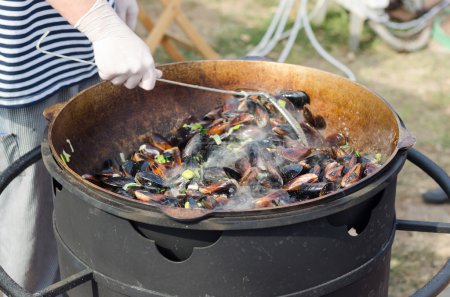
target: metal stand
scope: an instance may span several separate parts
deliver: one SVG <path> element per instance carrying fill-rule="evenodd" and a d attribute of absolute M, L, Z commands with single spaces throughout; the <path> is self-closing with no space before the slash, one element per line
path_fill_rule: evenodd
<path fill-rule="evenodd" d="M 86 269 L 68 277 L 36 293 L 30 293 L 16 283 L 0 266 L 0 289 L 10 296 L 17 297 L 49 297 L 61 294 L 86 282 L 91 281 L 96 279 L 96 272 L 90 269 Z M 407 157 L 410 161 L 421 169 L 437 182 L 450 198 L 450 178 L 446 172 L 423 154 L 414 149 L 409 149 Z M 20 158 L 4 171 L 0 176 L 0 194 L 14 178 L 29 166 L 41 159 L 40 146 Z M 432 297 L 436 296 L 445 289 L 450 282 L 450 258 L 439 272 L 423 287 L 412 295 L 414 297 Z M 397 220 L 396 229 L 400 231 L 411 231 L 450 234 L 450 223 L 417 221 L 407 220 Z"/>

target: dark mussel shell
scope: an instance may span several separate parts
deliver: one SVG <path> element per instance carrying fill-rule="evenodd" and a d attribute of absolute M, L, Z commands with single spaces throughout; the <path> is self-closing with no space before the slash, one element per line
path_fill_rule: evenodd
<path fill-rule="evenodd" d="M 287 183 L 288 182 L 302 173 L 304 169 L 303 166 L 302 166 L 298 164 L 287 164 L 289 165 L 282 166 L 280 169 L 281 174 L 285 183 Z"/>
<path fill-rule="evenodd" d="M 155 201 L 160 201 L 166 198 L 167 197 L 163 194 L 157 193 L 153 193 L 149 191 L 145 190 L 138 190 L 134 192 L 134 194 L 136 198 L 137 199 L 144 202 Z"/>
<path fill-rule="evenodd" d="M 263 128 L 267 126 L 269 122 L 269 117 L 270 119 L 269 113 L 266 109 L 265 107 L 260 104 L 257 103 L 256 105 L 255 116 L 255 121 L 258 127 Z"/>
<path fill-rule="evenodd" d="M 121 188 L 118 188 L 113 191 L 118 194 L 119 194 L 128 198 L 135 198 L 135 196 L 131 193 Z"/>
<path fill-rule="evenodd" d="M 215 182 L 207 186 L 199 188 L 199 191 L 203 194 L 209 195 L 212 194 L 218 194 L 223 193 L 232 194 L 236 192 L 237 188 L 237 183 L 232 180 L 228 180 L 224 181 L 221 181 Z"/>
<path fill-rule="evenodd" d="M 249 161 L 247 157 L 243 157 L 236 160 L 235 165 L 236 171 L 238 171 L 241 175 L 242 176 L 248 169 L 252 167 L 250 162 Z"/>
<path fill-rule="evenodd" d="M 81 177 L 86 180 L 90 182 L 95 184 L 99 184 L 100 182 L 100 181 L 96 176 L 89 174 L 83 174 Z"/>
<path fill-rule="evenodd" d="M 347 140 L 343 133 L 335 133 L 328 135 L 324 140 L 332 146 L 336 146 L 337 147 L 345 145 L 347 142 Z"/>
<path fill-rule="evenodd" d="M 283 186 L 283 189 L 287 191 L 293 191 L 298 190 L 298 189 L 302 184 L 307 183 L 312 183 L 317 182 L 318 178 L 319 177 L 315 174 L 311 173 L 307 173 L 298 176 L 290 181 L 289 183 Z"/>
<path fill-rule="evenodd" d="M 220 181 L 224 181 L 229 179 L 223 167 L 207 167 L 203 169 L 203 181 L 208 184 L 208 183 L 212 183 Z"/>
<path fill-rule="evenodd" d="M 344 187 L 348 187 L 354 184 L 360 180 L 362 175 L 361 174 L 361 165 L 362 164 L 358 163 L 347 172 L 343 177 L 341 182 L 341 186 Z"/>
<path fill-rule="evenodd" d="M 124 175 L 130 177 L 134 176 L 140 169 L 140 165 L 130 160 L 126 160 L 125 162 L 121 164 L 121 169 Z"/>
<path fill-rule="evenodd" d="M 172 146 L 166 138 L 165 138 L 161 135 L 157 133 L 153 133 L 151 136 L 151 141 L 152 145 L 162 151 L 172 148 Z"/>
<path fill-rule="evenodd" d="M 182 160 L 185 162 L 197 155 L 201 150 L 202 148 L 203 135 L 201 133 L 197 133 L 188 141 L 182 153 Z"/>
<path fill-rule="evenodd" d="M 315 125 L 316 128 L 320 130 L 325 129 L 327 125 L 325 120 L 322 115 L 318 115 L 314 117 Z"/>
<path fill-rule="evenodd" d="M 324 176 L 326 180 L 333 182 L 337 181 L 342 175 L 342 173 L 344 166 L 335 161 L 334 161 L 330 163 L 325 167 L 325 172 Z"/>
<path fill-rule="evenodd" d="M 330 182 L 320 182 L 316 183 L 305 183 L 300 186 L 296 191 L 289 193 L 293 196 L 298 200 L 312 199 L 315 198 L 325 195 L 330 192 L 334 190 L 334 184 Z"/>
<path fill-rule="evenodd" d="M 363 166 L 363 177 L 371 175 L 377 171 L 378 169 L 378 168 L 375 164 L 371 163 L 364 163 Z"/>
<path fill-rule="evenodd" d="M 252 114 L 246 113 L 241 113 L 234 117 L 230 124 L 231 127 L 241 124 L 246 124 L 251 123 L 254 119 L 255 118 Z"/>
<path fill-rule="evenodd" d="M 237 112 L 240 104 L 240 99 L 234 96 L 230 98 L 226 100 L 223 106 L 223 112 L 227 113 L 232 112 Z"/>
<path fill-rule="evenodd" d="M 351 169 L 358 163 L 358 158 L 355 154 L 351 154 L 343 157 L 339 160 L 341 164 L 342 163 L 344 165 L 343 174 L 345 174 Z"/>
<path fill-rule="evenodd" d="M 310 124 L 306 122 L 301 122 L 300 125 L 304 132 L 307 139 L 309 145 L 312 146 L 316 147 L 320 147 L 324 146 L 325 142 L 324 138 L 318 130 Z"/>
<path fill-rule="evenodd" d="M 152 160 L 163 151 L 155 147 L 150 144 L 142 144 L 139 148 L 139 152 L 142 157 L 148 160 Z"/>
<path fill-rule="evenodd" d="M 276 152 L 278 155 L 289 161 L 294 162 L 298 162 L 301 160 L 305 159 L 311 152 L 311 147 L 298 146 L 296 147 L 291 147 L 287 148 L 283 147 L 277 147 Z"/>
<path fill-rule="evenodd" d="M 310 109 L 309 105 L 305 105 L 303 109 L 303 115 L 306 123 L 309 123 L 311 126 L 316 127 L 315 119 L 314 115 Z"/>
<path fill-rule="evenodd" d="M 180 166 L 182 165 L 181 153 L 178 147 L 174 147 L 170 149 L 169 149 L 164 152 L 164 154 L 168 154 L 170 156 L 170 160 L 172 160 L 173 161 L 175 165 Z M 168 156 L 164 155 L 166 158 L 167 160 L 167 157 Z"/>
<path fill-rule="evenodd" d="M 107 179 L 102 180 L 102 183 L 112 187 L 121 188 L 128 184 L 133 183 L 135 183 L 135 181 L 133 177 L 124 177 L 118 176 L 120 177 L 111 177 Z"/>
<path fill-rule="evenodd" d="M 302 91 L 286 91 L 277 96 L 277 98 L 283 98 L 287 99 L 294 104 L 294 106 L 300 109 L 302 109 L 305 105 L 310 104 L 310 98 L 308 94 L 306 92 Z"/>
<path fill-rule="evenodd" d="M 166 186 L 164 180 L 159 176 L 151 172 L 147 171 L 142 171 L 144 172 L 138 172 L 135 176 L 135 180 L 140 184 L 145 186 L 156 187 L 164 187 Z"/>
<path fill-rule="evenodd" d="M 241 179 L 242 175 L 237 171 L 231 168 L 227 167 L 223 167 L 223 170 L 230 179 L 235 179 L 233 180 L 239 181 Z"/>
<path fill-rule="evenodd" d="M 183 120 L 183 125 L 179 127 L 174 131 L 171 132 L 171 136 L 169 138 L 169 142 L 174 145 L 172 146 L 180 147 L 184 147 L 190 138 L 193 133 L 195 133 L 195 130 L 191 130 L 190 126 L 185 126 L 191 124 L 198 122 L 194 117 L 190 117 L 190 118 L 184 121 Z"/>
<path fill-rule="evenodd" d="M 230 123 L 228 122 L 221 122 L 211 126 L 207 131 L 206 134 L 209 135 L 220 135 L 227 131 L 230 127 Z"/>
<path fill-rule="evenodd" d="M 278 125 L 272 128 L 272 131 L 278 135 L 278 136 L 283 137 L 287 136 L 291 138 L 296 138 L 297 136 L 296 134 L 290 125 L 286 124 L 281 124 L 283 125 Z"/>
<path fill-rule="evenodd" d="M 204 115 L 203 119 L 206 120 L 213 121 L 219 118 L 220 118 L 221 112 L 222 112 L 222 108 L 217 108 L 213 110 Z"/>
<path fill-rule="evenodd" d="M 316 165 L 317 164 L 321 165 L 325 164 L 331 159 L 331 155 L 329 151 L 325 150 L 319 150 L 321 151 L 316 151 L 314 152 L 310 155 L 306 157 L 304 161 L 312 167 Z"/>
<path fill-rule="evenodd" d="M 257 176 L 259 172 L 259 169 L 256 167 L 250 167 L 243 173 L 242 177 L 239 182 L 240 185 L 243 186 L 247 186 L 252 185 L 258 182 L 257 180 Z"/>
<path fill-rule="evenodd" d="M 260 208 L 279 205 L 281 201 L 285 200 L 289 200 L 290 196 L 289 195 L 286 191 L 282 190 L 277 190 L 273 192 L 272 192 L 261 197 L 255 199 L 254 202 L 256 207 L 260 207 Z"/>

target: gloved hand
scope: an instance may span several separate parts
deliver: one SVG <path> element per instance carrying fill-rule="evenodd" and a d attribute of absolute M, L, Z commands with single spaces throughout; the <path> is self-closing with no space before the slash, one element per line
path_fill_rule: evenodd
<path fill-rule="evenodd" d="M 120 18 L 105 0 L 97 0 L 91 9 L 83 16 L 78 21 L 75 26 L 89 38 L 93 45 L 95 60 L 101 78 L 105 80 L 109 80 L 115 85 L 123 84 L 128 88 L 133 88 L 138 85 L 147 91 L 154 88 L 156 78 L 162 77 L 162 72 L 155 68 L 154 61 L 148 47 Z"/>
<path fill-rule="evenodd" d="M 137 0 L 115 0 L 116 10 L 117 13 L 122 20 L 133 30 L 135 30 L 136 25 L 137 21 L 138 11 L 138 5 L 136 1 Z"/>

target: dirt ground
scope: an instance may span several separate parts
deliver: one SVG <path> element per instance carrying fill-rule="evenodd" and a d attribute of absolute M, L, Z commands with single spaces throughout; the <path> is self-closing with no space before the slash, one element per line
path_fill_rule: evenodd
<path fill-rule="evenodd" d="M 446 172 L 450 171 L 450 49 L 446 49 L 432 40 L 426 49 L 411 53 L 398 53 L 390 48 L 366 28 L 362 37 L 361 50 L 354 55 L 349 55 L 347 44 L 347 33 L 348 15 L 341 9 L 334 9 L 328 15 L 323 27 L 316 27 L 319 41 L 338 58 L 353 70 L 359 82 L 381 95 L 393 106 L 405 123 L 407 128 L 417 136 L 416 148 L 440 165 Z M 226 1 L 212 0 L 191 0 L 183 2 L 183 11 L 216 51 L 224 58 L 237 58 L 243 56 L 258 43 L 275 11 L 278 1 L 272 0 L 259 1 L 241 0 Z M 408 296 L 433 276 L 450 256 L 450 236 L 446 235 L 424 234 L 399 231 L 394 244 L 391 264 L 390 297 Z M 407 162 L 398 179 L 396 210 L 398 218 L 406 219 L 450 222 L 450 203 L 442 205 L 428 205 L 421 200 L 421 192 L 437 187 L 435 183 L 415 166 Z M 286 62 L 314 67 L 341 74 L 325 62 L 314 52 L 304 36 L 298 38 L 291 54 Z M 148 14 L 156 18 L 162 9 L 155 1 L 141 1 L 143 7 Z M 162 50 L 158 50 L 155 56 L 158 63 L 171 61 Z M 198 59 L 202 57 L 186 51 L 187 59 Z M 268 56 L 277 59 L 280 46 Z M 139 33 L 144 37 L 145 31 L 140 26 Z M 180 34 L 179 30 L 173 29 L 174 34 Z"/>

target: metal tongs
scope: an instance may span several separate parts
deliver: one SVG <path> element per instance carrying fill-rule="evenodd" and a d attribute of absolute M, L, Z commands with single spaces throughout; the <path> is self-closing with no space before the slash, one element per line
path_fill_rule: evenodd
<path fill-rule="evenodd" d="M 214 88 L 179 82 L 160 78 L 156 78 L 157 81 L 169 84 L 212 92 L 226 94 L 234 95 L 234 96 L 246 98 L 250 96 L 258 96 L 260 101 L 266 100 L 272 104 L 280 113 L 283 116 L 294 131 L 303 145 L 308 146 L 308 143 L 305 135 L 302 129 L 299 124 L 296 120 L 284 107 L 277 103 L 277 101 L 271 94 L 261 91 L 234 91 Z M 50 31 L 46 31 L 39 39 L 36 45 L 36 49 L 40 52 L 49 55 L 90 65 L 97 65 L 93 62 L 80 59 L 44 50 L 41 48 L 41 44 L 44 40 L 50 33 Z"/>

